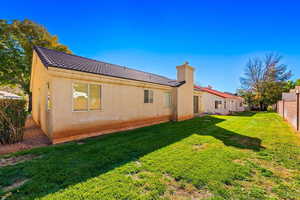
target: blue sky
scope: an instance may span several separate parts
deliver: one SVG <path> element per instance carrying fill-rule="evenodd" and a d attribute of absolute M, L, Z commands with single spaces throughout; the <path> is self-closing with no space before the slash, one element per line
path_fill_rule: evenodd
<path fill-rule="evenodd" d="M 67 45 L 75 54 L 126 66 L 166 76 L 172 78 L 176 78 L 176 66 L 186 61 L 196 68 L 196 83 L 204 86 L 211 85 L 217 90 L 234 92 L 240 86 L 239 79 L 242 74 L 248 58 L 255 56 L 262 56 L 267 52 L 276 52 L 284 56 L 283 62 L 288 64 L 294 75 L 292 79 L 300 78 L 300 2 L 287 0 L 283 1 L 269 0 L 259 1 L 255 0 L 241 1 L 236 0 L 218 1 L 214 0 L 200 1 L 166 1 L 160 0 L 140 1 L 78 1 L 2 1 L 0 9 L 0 19 L 22 19 L 27 18 L 45 26 L 49 32 L 58 36 L 61 43 Z"/>

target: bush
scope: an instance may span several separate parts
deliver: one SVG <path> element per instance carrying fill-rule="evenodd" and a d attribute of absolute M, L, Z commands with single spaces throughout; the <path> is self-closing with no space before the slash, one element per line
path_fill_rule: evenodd
<path fill-rule="evenodd" d="M 23 139 L 24 131 L 24 127 L 26 119 L 27 114 L 25 108 L 26 102 L 25 100 L 7 99 L 0 99 L 0 143 L 3 144 L 11 144 L 22 141 Z"/>
<path fill-rule="evenodd" d="M 267 108 L 267 111 L 270 112 L 274 112 L 274 110 L 272 106 L 270 104 Z"/>

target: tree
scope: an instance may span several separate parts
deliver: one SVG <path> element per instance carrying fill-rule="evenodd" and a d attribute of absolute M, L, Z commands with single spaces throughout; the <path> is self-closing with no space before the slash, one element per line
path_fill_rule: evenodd
<path fill-rule="evenodd" d="M 288 71 L 286 65 L 281 63 L 282 57 L 277 54 L 271 53 L 266 55 L 264 59 L 258 58 L 250 59 L 246 65 L 245 71 L 243 77 L 241 77 L 242 93 L 246 94 L 252 97 L 251 100 L 253 102 L 249 103 L 254 107 L 259 106 L 260 110 L 266 110 L 267 106 L 276 103 L 281 97 L 281 93 L 285 91 L 286 81 L 292 76 L 291 71 Z"/>
<path fill-rule="evenodd" d="M 22 89 L 25 94 L 28 95 L 29 102 L 28 105 L 28 111 L 31 111 L 32 105 L 32 101 L 30 89 L 30 77 L 32 60 L 33 46 L 40 46 L 65 52 L 71 53 L 67 47 L 63 45 L 58 42 L 58 37 L 49 33 L 44 27 L 29 20 L 26 19 L 22 21 L 18 20 L 9 21 L 7 20 L 0 20 L 0 85 L 7 85 L 16 86 Z"/>

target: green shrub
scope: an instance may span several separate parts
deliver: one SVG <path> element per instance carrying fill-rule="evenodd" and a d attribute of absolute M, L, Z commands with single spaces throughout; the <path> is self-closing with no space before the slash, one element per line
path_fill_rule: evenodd
<path fill-rule="evenodd" d="M 25 108 L 26 102 L 25 100 L 7 99 L 0 99 L 0 143 L 3 144 L 11 144 L 22 141 L 23 139 L 24 131 L 24 127 L 26 119 L 27 114 Z"/>
<path fill-rule="evenodd" d="M 273 112 L 274 110 L 272 106 L 270 104 L 267 108 L 268 113 L 269 112 Z"/>

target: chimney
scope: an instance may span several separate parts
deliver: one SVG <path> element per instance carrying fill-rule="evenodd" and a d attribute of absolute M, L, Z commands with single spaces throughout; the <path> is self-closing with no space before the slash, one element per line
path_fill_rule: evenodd
<path fill-rule="evenodd" d="M 207 86 L 208 89 L 212 89 L 212 86 L 210 85 Z"/>
<path fill-rule="evenodd" d="M 185 64 L 176 67 L 177 69 L 177 81 L 185 81 L 185 83 L 184 84 L 180 86 L 175 88 L 176 91 L 174 96 L 176 104 L 175 107 L 175 117 L 174 117 L 176 121 L 180 121 L 192 118 L 194 115 L 193 110 L 194 106 L 193 104 L 194 84 L 194 68 L 190 66 L 188 62 L 183 63 Z"/>
<path fill-rule="evenodd" d="M 185 64 L 176 67 L 177 69 L 177 80 L 181 82 L 181 81 L 185 81 L 186 83 L 190 83 L 194 84 L 194 68 L 190 66 L 188 62 L 183 63 Z"/>

